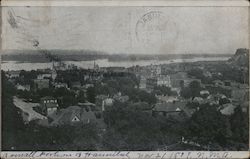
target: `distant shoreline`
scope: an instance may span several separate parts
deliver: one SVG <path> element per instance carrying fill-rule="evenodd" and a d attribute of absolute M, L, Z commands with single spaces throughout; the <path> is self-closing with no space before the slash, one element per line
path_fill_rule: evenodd
<path fill-rule="evenodd" d="M 68 66 L 72 64 L 80 68 L 87 69 L 93 69 L 94 65 L 98 65 L 100 67 L 123 67 L 127 68 L 135 66 L 140 66 L 159 65 L 181 63 L 203 62 L 213 62 L 226 61 L 231 57 L 195 57 L 193 58 L 182 58 L 163 60 L 154 59 L 152 60 L 146 60 L 126 61 L 109 61 L 109 59 L 87 60 L 89 61 L 62 61 L 64 64 Z M 30 62 L 10 61 L 4 61 L 1 65 L 1 70 L 6 70 L 4 71 L 11 70 L 32 70 L 43 69 L 52 68 L 52 62 Z"/>
<path fill-rule="evenodd" d="M 55 57 L 58 61 L 86 61 L 103 60 L 107 59 L 110 62 L 131 62 L 144 61 L 157 60 L 161 61 L 178 59 L 182 59 L 203 58 L 224 57 L 230 57 L 233 55 L 229 54 L 168 54 L 148 55 L 139 55 L 132 54 L 134 55 L 126 54 L 117 54 L 113 55 L 107 54 L 106 55 L 102 54 L 94 55 L 96 54 L 88 54 L 84 55 L 74 54 L 65 55 L 65 54 L 61 55 L 57 54 L 51 54 L 51 57 Z M 11 54 L 9 55 L 2 55 L 2 61 L 6 62 L 7 61 L 15 61 L 21 63 L 46 63 L 51 62 L 51 59 L 42 54 Z"/>

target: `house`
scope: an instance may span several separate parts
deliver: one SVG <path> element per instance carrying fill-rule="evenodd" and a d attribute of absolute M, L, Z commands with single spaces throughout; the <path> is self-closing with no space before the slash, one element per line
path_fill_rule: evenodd
<path fill-rule="evenodd" d="M 17 84 L 16 86 L 17 90 L 20 90 L 24 91 L 27 90 L 25 91 L 30 91 L 30 85 L 26 84 L 26 85 Z"/>
<path fill-rule="evenodd" d="M 92 111 L 85 108 L 82 108 L 78 106 L 70 106 L 65 109 L 61 109 L 58 113 L 51 116 L 52 119 L 51 126 L 64 125 L 68 125 L 83 124 L 96 123 L 98 128 L 104 129 L 106 126 L 102 119 L 97 119 L 95 112 Z"/>
<path fill-rule="evenodd" d="M 42 98 L 41 99 L 41 103 L 40 103 L 42 110 L 42 112 L 48 116 L 54 113 L 58 110 L 58 104 L 56 99 L 52 97 L 47 96 Z"/>
<path fill-rule="evenodd" d="M 179 101 L 181 102 L 175 102 L 161 103 L 157 103 L 153 108 L 153 116 L 161 115 L 164 116 L 174 116 L 178 115 L 183 111 L 182 108 L 185 107 L 186 103 L 187 102 L 183 102 Z"/>
<path fill-rule="evenodd" d="M 171 87 L 171 83 L 170 76 L 166 75 L 162 75 L 158 77 L 157 78 L 157 86 L 162 86 Z"/>
<path fill-rule="evenodd" d="M 37 90 L 47 88 L 49 88 L 50 83 L 49 79 L 35 79 L 33 80 L 34 84 L 34 89 Z"/>

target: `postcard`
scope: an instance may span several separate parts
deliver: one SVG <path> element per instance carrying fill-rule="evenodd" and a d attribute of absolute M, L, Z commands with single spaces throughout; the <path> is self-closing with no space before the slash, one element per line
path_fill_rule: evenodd
<path fill-rule="evenodd" d="M 79 1 L 74 0 L 66 1 L 53 0 L 49 1 L 26 1 L 4 0 L 1 7 L 1 117 L 1 158 L 142 158 L 154 159 L 181 158 L 249 158 L 249 152 L 249 1 L 190 1 L 186 0 L 170 1 L 123 1 L 119 0 Z"/>

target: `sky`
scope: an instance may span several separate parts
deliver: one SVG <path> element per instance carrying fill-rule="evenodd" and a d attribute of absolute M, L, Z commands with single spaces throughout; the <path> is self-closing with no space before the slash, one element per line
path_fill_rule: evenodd
<path fill-rule="evenodd" d="M 14 49 L 22 50 L 25 49 L 45 49 L 78 50 L 91 50 L 105 52 L 111 54 L 119 54 L 123 53 L 130 54 L 206 54 L 213 53 L 224 54 L 234 54 L 237 48 L 248 48 L 248 38 L 249 34 L 248 25 L 248 7 L 4 7 L 2 10 L 2 49 Z"/>

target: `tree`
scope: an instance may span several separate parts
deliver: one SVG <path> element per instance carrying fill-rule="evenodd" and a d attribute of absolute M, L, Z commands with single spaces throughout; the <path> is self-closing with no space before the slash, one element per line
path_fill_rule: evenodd
<path fill-rule="evenodd" d="M 171 91 L 171 88 L 170 87 L 162 86 L 156 86 L 154 89 L 155 93 L 158 95 L 166 95 L 171 96 L 172 95 L 176 95 L 176 92 Z"/>
<path fill-rule="evenodd" d="M 86 99 L 85 100 L 85 95 L 84 91 L 80 91 L 78 97 L 78 102 L 83 103 L 84 103 Z"/>
<path fill-rule="evenodd" d="M 93 87 L 89 87 L 87 90 L 87 100 L 92 103 L 95 103 L 95 96 L 96 98 L 95 88 Z"/>
<path fill-rule="evenodd" d="M 128 95 L 130 100 L 134 102 L 145 102 L 149 104 L 153 104 L 156 103 L 157 100 L 154 93 L 149 93 L 143 90 L 132 88 L 128 89 L 127 88 L 126 95 Z"/>
<path fill-rule="evenodd" d="M 160 145 L 167 144 L 165 139 L 166 137 L 165 133 L 161 131 L 161 122 L 156 118 L 150 116 L 141 109 L 133 108 L 133 104 L 123 103 L 114 103 L 114 106 L 108 107 L 104 113 L 104 120 L 108 126 L 107 132 L 104 135 L 104 145 L 107 146 L 108 150 L 156 150 Z"/>
<path fill-rule="evenodd" d="M 180 93 L 182 97 L 187 98 L 200 96 L 200 92 L 202 89 L 200 83 L 201 82 L 196 81 L 192 81 L 189 85 L 188 87 L 182 88 L 181 92 Z"/>
<path fill-rule="evenodd" d="M 16 90 L 13 84 L 8 81 L 7 79 L 4 71 L 1 72 L 2 92 L 2 101 L 1 99 L 2 113 L 2 150 L 14 150 L 18 149 L 18 147 L 23 145 L 21 140 L 22 138 L 24 127 L 23 120 L 21 114 L 21 110 L 16 107 L 13 103 L 13 96 L 16 95 Z"/>
<path fill-rule="evenodd" d="M 187 128 L 186 137 L 190 140 L 204 145 L 208 145 L 212 143 L 214 144 L 219 143 L 217 144 L 223 145 L 227 144 L 227 138 L 228 140 L 231 136 L 231 132 L 230 127 L 229 120 L 218 111 L 216 107 L 207 104 L 203 105 L 200 105 L 199 110 L 194 113 L 189 121 L 186 122 Z"/>
<path fill-rule="evenodd" d="M 100 145 L 100 140 L 98 135 L 98 131 L 97 130 L 96 125 L 92 124 L 88 124 L 84 125 L 77 125 L 77 127 L 75 127 L 75 136 L 73 140 L 74 146 L 75 146 L 77 150 L 98 150 L 98 149 Z"/>
<path fill-rule="evenodd" d="M 243 113 L 241 107 L 239 106 L 237 106 L 234 111 L 235 111 L 234 114 L 232 114 L 230 118 L 232 133 L 233 133 L 232 138 L 233 140 L 246 144 L 248 144 L 248 136 L 249 132 L 248 121 L 248 115 L 247 113 Z"/>
<path fill-rule="evenodd" d="M 65 95 L 67 96 L 62 96 L 62 100 L 63 101 L 59 102 L 60 107 L 63 108 L 68 108 L 66 107 L 72 106 L 77 104 L 77 98 L 76 100 L 75 96 L 69 95 Z"/>
<path fill-rule="evenodd" d="M 204 76 L 203 71 L 202 69 L 196 68 L 194 69 L 193 69 L 189 71 L 188 70 L 188 75 L 191 76 L 195 77 L 195 78 L 199 79 L 204 83 L 210 83 L 212 79 L 209 77 Z"/>

